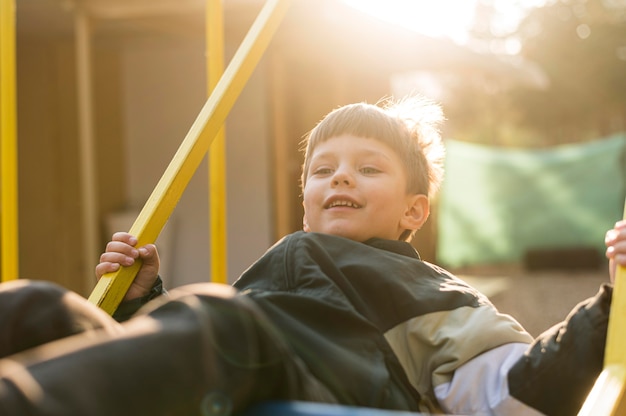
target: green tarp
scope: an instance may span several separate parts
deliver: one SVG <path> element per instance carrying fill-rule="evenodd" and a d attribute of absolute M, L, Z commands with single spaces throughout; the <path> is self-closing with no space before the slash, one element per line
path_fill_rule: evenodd
<path fill-rule="evenodd" d="M 566 145 L 543 149 L 504 149 L 449 140 L 446 144 L 446 173 L 439 199 L 437 252 L 438 262 L 447 267 L 455 267 L 481 264 L 512 263 L 521 262 L 527 250 L 548 248 L 593 247 L 604 253 L 604 233 L 623 215 L 625 192 L 624 152 L 626 144 L 626 133 L 587 143 Z"/>

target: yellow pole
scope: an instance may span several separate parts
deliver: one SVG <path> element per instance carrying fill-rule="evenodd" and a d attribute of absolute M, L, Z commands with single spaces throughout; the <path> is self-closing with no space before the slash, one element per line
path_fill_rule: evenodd
<path fill-rule="evenodd" d="M 626 268 L 618 265 L 616 273 L 606 340 L 604 368 L 578 415 L 590 416 L 621 415 L 626 411 L 626 403 L 624 403 L 624 395 L 626 379 Z M 626 202 L 623 213 L 626 220 Z"/>
<path fill-rule="evenodd" d="M 214 139 L 209 150 L 209 204 L 211 280 L 218 283 L 227 283 L 227 205 L 226 182 L 226 156 L 224 127 L 222 127 Z M 208 79 L 208 96 L 213 91 L 223 73 L 224 67 L 224 40 L 222 0 L 208 0 L 206 10 L 206 34 Z"/>
<path fill-rule="evenodd" d="M 95 161 L 96 147 L 95 142 L 92 67 L 92 20 L 83 6 L 77 8 L 74 18 L 75 35 L 76 67 L 79 145 L 80 155 L 79 161 L 81 175 L 80 175 L 82 218 L 82 231 L 83 239 L 82 244 L 83 268 L 82 275 L 84 276 L 83 285 L 86 294 L 93 286 L 93 264 L 99 257 L 99 238 L 97 197 L 98 193 Z"/>
<path fill-rule="evenodd" d="M 154 242 L 173 211 L 185 188 L 202 160 L 208 151 L 211 141 L 221 128 L 230 110 L 264 52 L 280 22 L 287 10 L 290 0 L 268 0 L 261 11 L 233 58 L 194 122 L 178 150 L 131 228 L 129 232 L 137 237 L 139 246 Z M 132 267 L 123 267 L 115 273 L 109 273 L 101 277 L 88 300 L 99 306 L 108 313 L 112 314 L 122 300 L 141 266 L 140 262 L 136 262 Z"/>
<path fill-rule="evenodd" d="M 18 223 L 17 136 L 16 88 L 15 13 L 15 0 L 0 0 L 0 137 L 1 141 L 0 148 L 0 211 L 1 251 L 0 255 L 1 267 L 0 280 L 5 281 L 17 279 L 19 274 L 18 237 Z"/>

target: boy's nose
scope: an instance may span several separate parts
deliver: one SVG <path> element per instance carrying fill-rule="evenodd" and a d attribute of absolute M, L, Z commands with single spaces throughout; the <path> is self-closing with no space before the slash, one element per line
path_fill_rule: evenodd
<path fill-rule="evenodd" d="M 338 169 L 332 179 L 332 185 L 335 186 L 340 186 L 338 185 L 347 186 L 352 186 L 354 182 L 354 180 L 344 171 L 339 171 Z"/>

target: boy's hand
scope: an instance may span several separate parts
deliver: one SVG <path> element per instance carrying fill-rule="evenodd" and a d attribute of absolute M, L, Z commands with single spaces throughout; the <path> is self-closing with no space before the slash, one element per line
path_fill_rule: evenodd
<path fill-rule="evenodd" d="M 159 270 L 160 261 L 156 247 L 153 243 L 142 247 L 136 248 L 137 238 L 125 232 L 117 232 L 112 236 L 112 240 L 107 244 L 105 252 L 100 256 L 100 262 L 95 269 L 96 276 L 98 280 L 106 273 L 116 272 L 122 266 L 131 266 L 138 258 L 142 260 L 142 265 L 127 293 L 124 300 L 129 300 L 143 296 L 149 293 L 157 278 Z"/>
<path fill-rule="evenodd" d="M 607 247 L 606 255 L 609 260 L 609 266 L 611 282 L 614 282 L 616 274 L 616 265 L 626 266 L 626 220 L 621 221 L 617 222 L 612 230 L 607 231 L 605 238 L 605 243 Z"/>

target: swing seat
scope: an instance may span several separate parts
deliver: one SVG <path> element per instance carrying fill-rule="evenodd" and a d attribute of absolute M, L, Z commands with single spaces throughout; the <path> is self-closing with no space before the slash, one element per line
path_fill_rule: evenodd
<path fill-rule="evenodd" d="M 346 416 L 419 416 L 424 414 L 420 413 L 402 411 L 384 410 L 371 408 L 319 403 L 296 401 L 270 401 L 253 406 L 245 411 L 241 416 Z"/>

